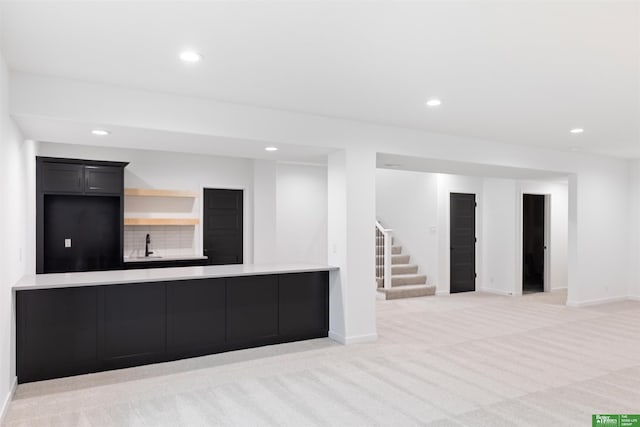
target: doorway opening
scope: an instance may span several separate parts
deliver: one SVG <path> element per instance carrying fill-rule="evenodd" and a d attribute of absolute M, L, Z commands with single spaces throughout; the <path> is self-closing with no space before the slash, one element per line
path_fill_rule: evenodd
<path fill-rule="evenodd" d="M 541 292 L 545 292 L 546 254 L 547 250 L 546 239 L 546 196 L 535 194 L 523 194 L 523 219 L 522 276 L 522 288 L 523 294 Z"/>
<path fill-rule="evenodd" d="M 208 265 L 243 264 L 243 190 L 217 189 L 204 188 L 203 219 L 203 252 L 208 258 Z"/>

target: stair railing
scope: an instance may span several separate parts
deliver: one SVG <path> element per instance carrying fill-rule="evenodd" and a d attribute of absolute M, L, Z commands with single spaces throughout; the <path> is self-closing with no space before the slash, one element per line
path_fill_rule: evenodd
<path fill-rule="evenodd" d="M 393 230 L 384 228 L 380 222 L 376 220 L 376 281 L 378 285 L 381 281 L 385 289 L 390 289 L 392 284 L 391 273 L 392 235 Z"/>

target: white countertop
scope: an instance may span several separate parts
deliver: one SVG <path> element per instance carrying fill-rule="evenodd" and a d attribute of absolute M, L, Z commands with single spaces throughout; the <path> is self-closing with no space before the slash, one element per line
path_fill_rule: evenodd
<path fill-rule="evenodd" d="M 208 256 L 199 256 L 194 255 L 190 256 L 161 256 L 157 257 L 153 256 L 147 257 L 124 257 L 123 259 L 124 263 L 141 262 L 153 262 L 170 261 L 193 260 L 199 260 L 208 259 Z"/>
<path fill-rule="evenodd" d="M 158 268 L 88 272 L 62 273 L 31 275 L 25 276 L 12 287 L 14 291 L 38 289 L 45 289 L 120 284 L 213 278 L 293 273 L 336 270 L 339 268 L 325 265 L 305 264 L 270 264 L 266 265 L 244 264 L 231 265 L 191 267 Z"/>

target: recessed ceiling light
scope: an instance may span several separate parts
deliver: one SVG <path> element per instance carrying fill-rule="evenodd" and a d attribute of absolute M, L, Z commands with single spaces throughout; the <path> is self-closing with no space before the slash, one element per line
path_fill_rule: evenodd
<path fill-rule="evenodd" d="M 265 150 L 268 151 L 272 151 L 270 152 L 277 151 L 278 151 L 278 148 L 277 147 L 269 146 L 271 147 L 266 147 Z"/>
<path fill-rule="evenodd" d="M 204 57 L 199 53 L 195 51 L 183 51 L 179 56 L 182 61 L 191 63 L 195 63 L 201 61 Z"/>
<path fill-rule="evenodd" d="M 426 104 L 427 106 L 432 107 L 436 107 L 441 105 L 442 103 L 442 101 L 438 99 L 431 99 L 426 102 Z"/>
<path fill-rule="evenodd" d="M 112 132 L 102 129 L 95 129 L 90 132 L 94 135 L 101 136 L 106 136 L 110 134 Z"/>
<path fill-rule="evenodd" d="M 570 130 L 570 133 L 575 134 L 580 134 L 584 132 L 584 129 L 580 128 L 575 128 Z"/>

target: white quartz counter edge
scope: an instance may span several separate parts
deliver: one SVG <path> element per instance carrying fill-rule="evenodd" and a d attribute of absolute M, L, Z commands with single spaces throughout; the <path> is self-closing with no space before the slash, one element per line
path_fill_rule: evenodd
<path fill-rule="evenodd" d="M 25 276 L 13 286 L 13 291 L 90 286 L 167 281 L 246 276 L 308 272 L 337 270 L 338 267 L 310 264 L 271 264 L 267 265 L 241 264 L 237 265 L 190 267 L 157 268 L 134 270 L 122 270 L 91 272 L 41 274 Z"/>

